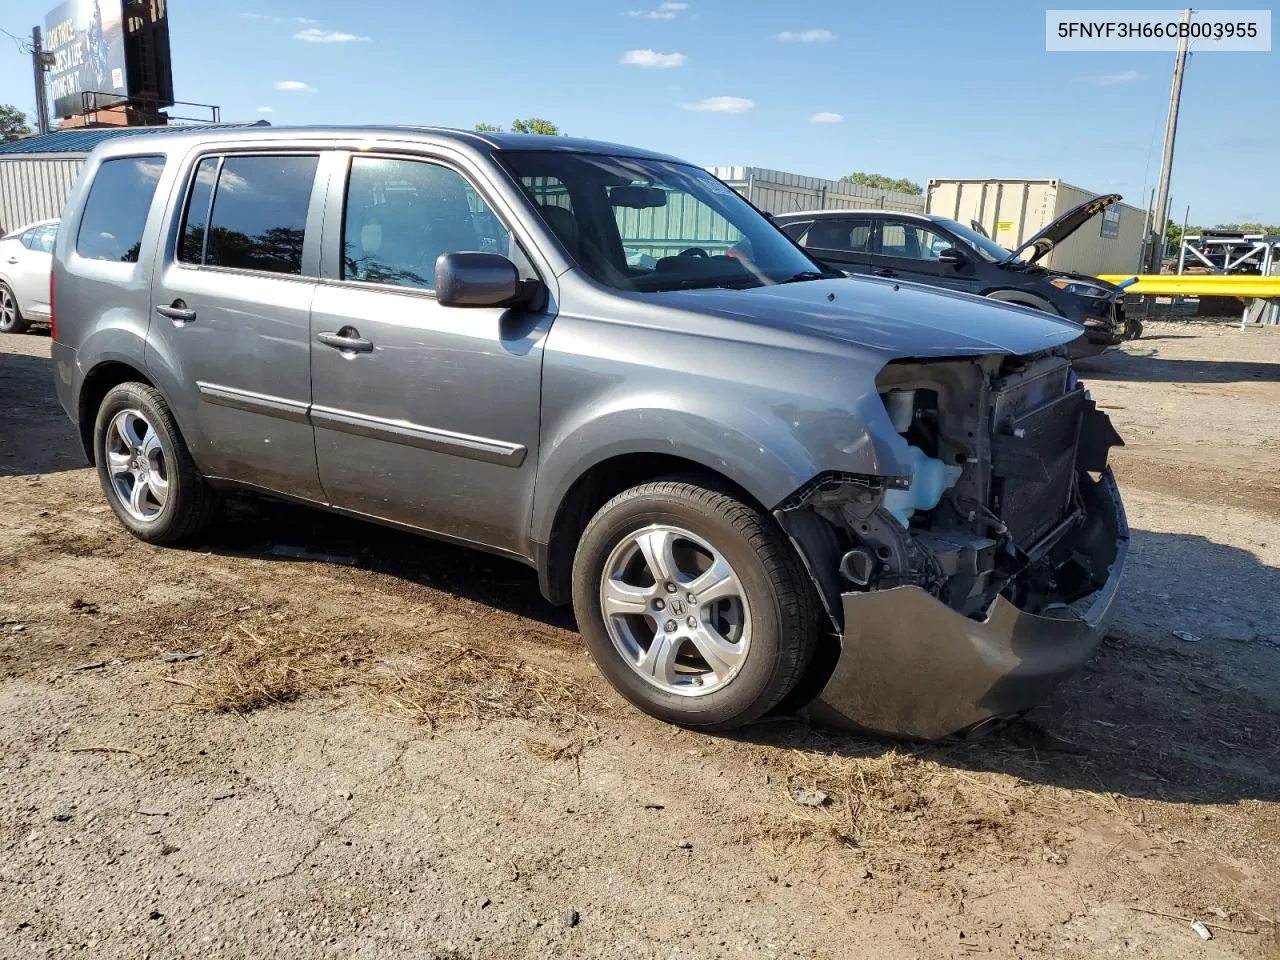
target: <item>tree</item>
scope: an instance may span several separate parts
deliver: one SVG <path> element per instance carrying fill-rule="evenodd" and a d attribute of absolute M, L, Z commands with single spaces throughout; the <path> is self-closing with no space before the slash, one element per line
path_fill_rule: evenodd
<path fill-rule="evenodd" d="M 872 174 L 859 171 L 842 177 L 841 181 L 875 189 L 883 189 L 898 192 L 919 195 L 923 193 L 923 187 L 915 182 L 902 178 L 896 179 L 880 174 Z"/>
<path fill-rule="evenodd" d="M 479 123 L 475 125 L 474 130 L 478 132 L 490 132 L 499 133 L 503 132 L 503 128 L 499 125 L 484 123 Z"/>
<path fill-rule="evenodd" d="M 0 142 L 8 142 L 29 135 L 31 131 L 25 113 L 15 106 L 0 104 Z"/>

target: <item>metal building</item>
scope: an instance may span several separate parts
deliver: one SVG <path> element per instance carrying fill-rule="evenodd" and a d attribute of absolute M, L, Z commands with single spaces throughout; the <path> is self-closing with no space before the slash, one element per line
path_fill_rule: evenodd
<path fill-rule="evenodd" d="M 927 211 L 966 224 L 977 223 L 997 243 L 1011 250 L 1019 247 L 1061 214 L 1099 194 L 1056 179 L 929 179 L 926 193 Z M 1146 211 L 1118 202 L 1084 225 L 1039 262 L 1046 267 L 1091 275 L 1139 272 Z"/>
<path fill-rule="evenodd" d="M 706 168 L 760 209 L 772 215 L 812 210 L 841 209 L 885 209 L 919 213 L 925 211 L 925 196 L 859 186 L 847 182 L 803 176 L 765 168 L 745 166 L 717 166 Z"/>
<path fill-rule="evenodd" d="M 79 128 L 0 144 L 0 234 L 6 233 L 33 221 L 58 217 L 76 176 L 91 150 L 104 140 L 116 137 L 179 131 L 191 128 L 169 127 Z M 246 124 L 201 125 L 202 129 L 242 127 Z"/>

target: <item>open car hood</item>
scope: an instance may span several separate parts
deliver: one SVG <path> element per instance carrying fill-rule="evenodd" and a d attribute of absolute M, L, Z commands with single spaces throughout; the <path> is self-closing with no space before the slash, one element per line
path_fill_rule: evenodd
<path fill-rule="evenodd" d="M 1013 260 L 1022 257 L 1025 252 L 1028 263 L 1036 263 L 1074 232 L 1099 213 L 1123 198 L 1118 194 L 1108 194 L 1095 197 L 1069 210 L 1053 221 L 1012 253 L 1008 259 Z"/>

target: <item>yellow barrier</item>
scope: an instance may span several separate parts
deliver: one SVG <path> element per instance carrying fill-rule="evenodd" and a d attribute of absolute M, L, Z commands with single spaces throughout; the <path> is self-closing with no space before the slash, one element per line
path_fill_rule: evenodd
<path fill-rule="evenodd" d="M 1183 274 L 1185 275 L 1138 275 L 1137 282 L 1124 288 L 1126 293 L 1173 296 L 1232 296 L 1250 298 L 1280 298 L 1280 276 Z M 1099 279 L 1115 284 L 1120 284 L 1127 280 L 1133 279 L 1133 275 L 1100 275 Z"/>

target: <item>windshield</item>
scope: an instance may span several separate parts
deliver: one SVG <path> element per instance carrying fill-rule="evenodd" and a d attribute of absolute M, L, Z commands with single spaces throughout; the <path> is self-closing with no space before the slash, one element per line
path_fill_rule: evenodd
<path fill-rule="evenodd" d="M 971 228 L 952 220 L 939 218 L 936 222 L 943 226 L 970 244 L 980 256 L 992 263 L 1004 262 L 1012 256 L 1012 252 Z"/>
<path fill-rule="evenodd" d="M 537 208 L 546 224 L 590 277 L 617 289 L 644 292 L 717 287 L 744 288 L 830 276 L 743 199 L 705 170 L 684 164 L 635 158 L 556 152 L 516 152 L 499 154 Z"/>

